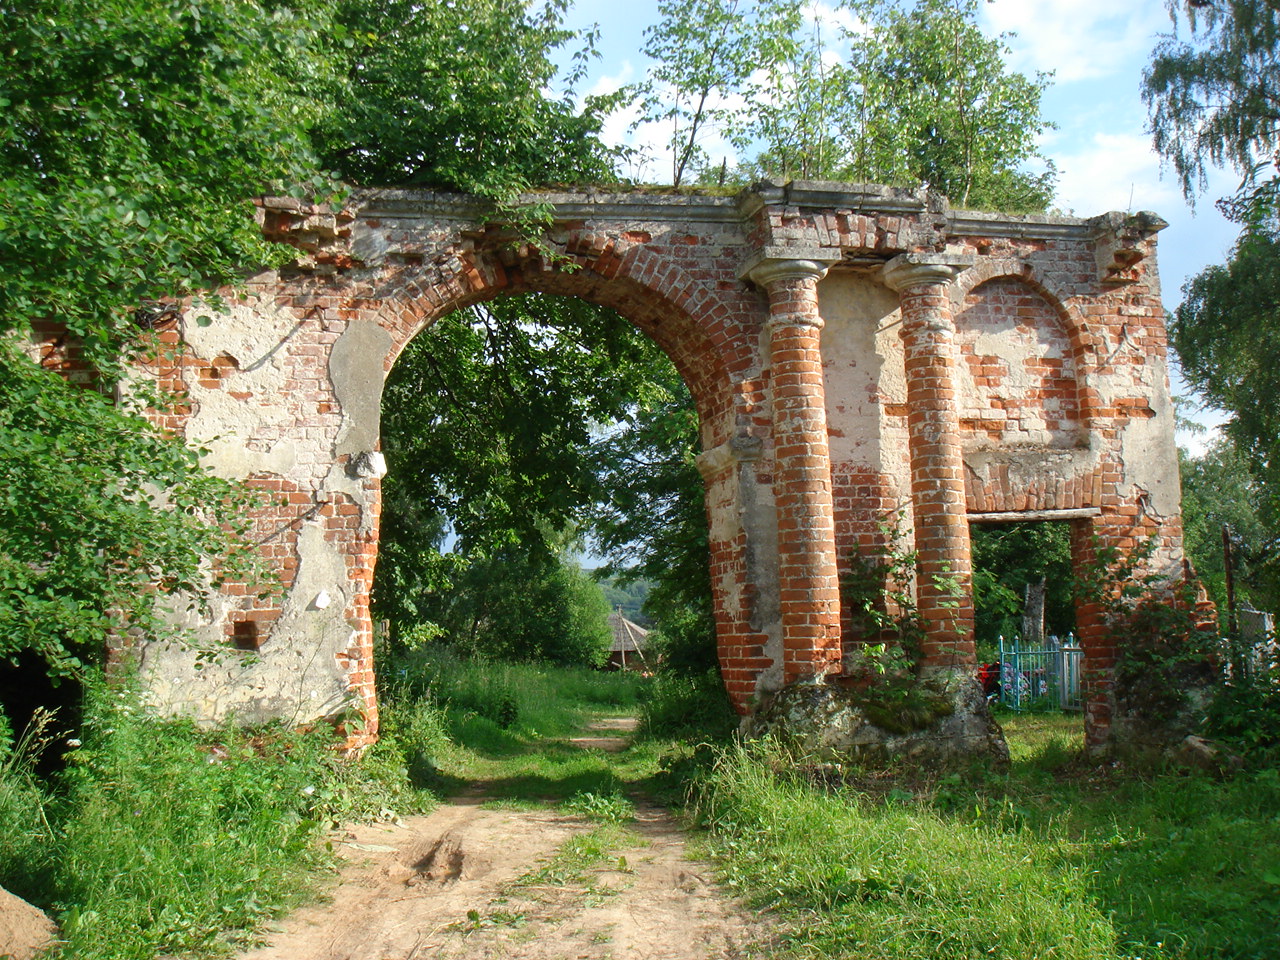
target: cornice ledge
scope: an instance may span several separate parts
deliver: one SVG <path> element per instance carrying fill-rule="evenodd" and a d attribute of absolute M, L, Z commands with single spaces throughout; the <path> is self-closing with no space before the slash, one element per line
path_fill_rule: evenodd
<path fill-rule="evenodd" d="M 946 214 L 946 230 L 949 237 L 979 237 L 1051 240 L 1074 240 L 1087 241 L 1097 235 L 1097 229 L 1090 221 L 1074 217 L 1026 214 L 1016 215 L 964 210 L 948 210 Z"/>
<path fill-rule="evenodd" d="M 550 207 L 553 220 L 607 219 L 642 222 L 665 221 L 739 223 L 743 218 L 737 198 L 679 194 L 650 194 L 605 188 L 584 188 L 580 190 L 530 192 L 519 195 L 519 205 L 545 205 Z M 493 204 L 481 198 L 466 194 L 411 188 L 378 188 L 354 190 L 347 204 L 361 216 L 406 219 L 458 219 L 476 222 L 500 222 Z"/>

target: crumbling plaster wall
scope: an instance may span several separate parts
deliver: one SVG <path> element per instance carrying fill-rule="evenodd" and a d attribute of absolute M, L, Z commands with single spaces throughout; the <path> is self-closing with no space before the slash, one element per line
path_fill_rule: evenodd
<path fill-rule="evenodd" d="M 360 582 L 352 579 L 352 544 L 373 543 L 377 521 L 377 493 L 361 455 L 376 451 L 383 362 L 391 339 L 377 327 L 308 322 L 287 306 L 256 298 L 233 304 L 225 313 L 193 303 L 180 330 L 181 353 L 170 373 L 186 390 L 182 426 L 190 443 L 205 450 L 203 461 L 218 475 L 244 481 L 259 495 L 261 507 L 252 531 L 266 576 L 253 583 L 233 583 L 207 597 L 207 607 L 178 596 L 171 601 L 189 643 L 144 647 L 139 655 L 151 698 L 174 711 L 208 723 L 234 718 L 250 723 L 283 716 L 302 722 L 366 706 L 352 690 L 361 657 L 359 624 L 354 621 Z M 297 638 L 302 642 L 267 642 L 273 638 Z"/>

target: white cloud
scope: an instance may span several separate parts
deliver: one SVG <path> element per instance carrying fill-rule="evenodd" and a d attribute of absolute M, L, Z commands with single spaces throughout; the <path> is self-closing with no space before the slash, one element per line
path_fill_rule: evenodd
<path fill-rule="evenodd" d="M 830 27 L 834 32 L 830 39 L 834 39 L 835 31 L 841 30 L 855 34 L 861 34 L 866 28 L 865 23 L 850 9 L 820 2 L 813 2 L 806 5 L 803 9 L 804 16 L 811 21 L 815 20 L 822 25 L 824 31 Z"/>
<path fill-rule="evenodd" d="M 673 152 L 670 146 L 671 124 L 664 122 L 638 123 L 641 117 L 641 106 L 634 101 L 607 117 L 602 127 L 601 138 L 607 145 L 627 147 L 633 154 L 620 172 L 625 178 L 639 182 L 668 182 L 672 174 Z M 735 150 L 715 128 L 707 128 L 698 138 L 699 144 L 714 164 L 726 157 L 732 165 L 736 160 Z M 602 76 L 592 85 L 589 92 L 594 95 L 606 95 L 639 80 L 630 61 L 623 61 L 618 72 L 610 76 Z M 747 105 L 741 96 L 727 98 L 712 97 L 707 105 L 711 110 L 727 109 L 741 110 Z"/>
<path fill-rule="evenodd" d="M 995 0 L 982 6 L 983 18 L 993 32 L 1017 33 L 1007 41 L 1011 49 L 1011 65 L 1021 72 L 1054 71 L 1056 82 L 1063 84 L 1130 72 L 1147 60 L 1158 33 L 1167 32 L 1171 25 L 1161 0 Z"/>
<path fill-rule="evenodd" d="M 1090 216 L 1110 210 L 1166 210 L 1182 204 L 1180 193 L 1172 179 L 1160 179 L 1160 162 L 1152 148 L 1150 139 L 1144 134 L 1095 132 L 1090 139 L 1073 150 L 1069 145 L 1058 143 L 1058 149 L 1049 151 L 1059 169 L 1057 200 L 1058 206 L 1082 216 Z"/>

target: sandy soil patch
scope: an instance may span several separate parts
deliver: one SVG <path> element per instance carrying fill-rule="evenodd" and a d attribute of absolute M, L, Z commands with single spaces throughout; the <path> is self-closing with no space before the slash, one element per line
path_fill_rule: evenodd
<path fill-rule="evenodd" d="M 477 790 L 424 817 L 409 818 L 392 825 L 357 826 L 332 839 L 344 862 L 330 902 L 300 909 L 271 931 L 268 946 L 243 955 L 240 960 L 488 960 L 493 957 L 526 960 L 738 960 L 769 957 L 770 925 L 723 896 L 710 881 L 710 866 L 688 860 L 685 835 L 667 811 L 653 804 L 639 804 L 634 822 L 603 859 L 584 867 L 560 869 L 555 855 L 575 836 L 589 834 L 597 825 L 552 809 L 520 809 L 485 805 Z M 582 748 L 616 752 L 626 748 L 636 727 L 635 717 L 600 718 L 568 742 Z"/>
<path fill-rule="evenodd" d="M 591 831 L 594 824 L 555 811 L 490 808 L 470 799 L 443 806 L 429 816 L 410 818 L 395 825 L 360 825 L 333 838 L 345 861 L 330 902 L 299 909 L 269 933 L 269 945 L 242 955 L 242 960 L 396 960 L 506 958 L 533 960 L 695 960 L 768 957 L 769 924 L 735 905 L 712 886 L 709 866 L 687 860 L 684 834 L 661 807 L 641 805 L 631 826 L 635 836 L 610 851 L 610 857 L 567 879 L 539 872 L 570 837 Z"/>

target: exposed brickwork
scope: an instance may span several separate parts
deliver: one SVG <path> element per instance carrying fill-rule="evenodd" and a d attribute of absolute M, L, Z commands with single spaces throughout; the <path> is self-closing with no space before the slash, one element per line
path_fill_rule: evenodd
<path fill-rule="evenodd" d="M 773 403 L 773 441 L 779 560 L 778 581 L 783 639 L 783 680 L 788 683 L 837 671 L 841 661 L 839 593 L 835 546 L 831 475 L 820 341 L 822 322 L 818 309 L 817 281 L 826 270 L 808 261 L 767 261 L 753 269 L 752 278 L 765 287 L 769 298 L 768 340 L 769 380 Z"/>
<path fill-rule="evenodd" d="M 946 285 L 960 269 L 932 258 L 919 262 L 901 257 L 889 263 L 885 279 L 900 292 L 912 495 L 918 578 L 916 589 L 918 612 L 927 632 L 921 650 L 924 669 L 970 669 L 974 664 L 972 581 L 968 522 L 965 515 L 964 474 L 956 378 L 957 355 L 954 324 Z"/>
<path fill-rule="evenodd" d="M 998 444 L 1034 444 L 1069 447 L 1078 443 L 1080 422 L 1077 378 L 1070 340 L 1063 322 L 1042 295 L 1022 281 L 1012 278 L 998 278 L 970 290 L 956 319 L 957 339 L 966 384 L 959 391 L 962 438 Z"/>
<path fill-rule="evenodd" d="M 382 380 L 409 339 L 447 312 L 491 298 L 528 291 L 579 297 L 616 309 L 667 352 L 690 387 L 700 419 L 720 660 L 727 686 L 739 710 L 785 683 L 839 670 L 842 637 L 837 578 L 855 549 L 883 549 L 885 521 L 901 510 L 920 558 L 919 606 L 930 624 L 927 665 L 961 668 L 972 661 L 967 514 L 1077 509 L 1093 512 L 1076 522 L 1078 560 L 1095 540 L 1124 546 L 1149 529 L 1161 538 L 1157 569 L 1177 564 L 1180 554 L 1176 480 L 1163 456 L 1173 447 L 1152 223 L 1134 219 L 1007 218 L 948 210 L 938 198 L 876 187 L 770 183 L 736 198 L 586 193 L 545 195 L 555 214 L 542 246 L 523 240 L 462 197 L 407 191 L 364 191 L 339 213 L 268 197 L 259 207 L 264 232 L 300 252 L 291 268 L 252 278 L 232 313 L 201 327 L 193 305 L 163 338 L 188 348 L 149 372 L 183 399 L 161 423 L 211 447 L 211 466 L 271 493 L 256 521 L 264 556 L 279 572 L 284 589 L 259 600 L 257 584 L 230 585 L 195 631 L 209 639 L 259 644 L 256 663 L 195 673 L 180 652 L 148 655 L 154 696 L 196 716 L 333 716 L 356 706 L 366 722 L 350 732 L 357 745 L 376 735 L 369 591 L 376 554 L 379 505 L 378 415 Z M 1107 685 L 1114 658 L 1081 610 L 1091 682 L 1090 737 L 1108 737 Z M 50 364 L 73 364 L 52 332 L 42 354 Z M 939 589 L 934 574 L 958 584 L 960 597 Z"/>

